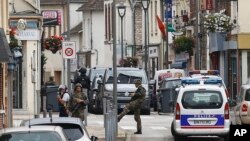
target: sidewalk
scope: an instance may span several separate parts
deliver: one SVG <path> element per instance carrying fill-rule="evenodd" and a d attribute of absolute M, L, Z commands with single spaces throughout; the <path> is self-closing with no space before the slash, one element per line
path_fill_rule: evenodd
<path fill-rule="evenodd" d="M 93 124 L 90 122 L 89 121 L 86 127 L 90 137 L 93 136 L 95 136 L 99 138 L 99 140 L 97 141 L 105 141 L 105 129 L 102 124 L 102 127 L 101 125 Z M 32 115 L 13 115 L 13 126 L 16 127 L 20 126 L 21 122 L 24 120 L 32 119 L 35 117 Z M 124 130 L 120 129 L 118 129 L 118 135 L 116 141 L 126 141 L 126 134 L 127 134 Z M 52 115 L 52 117 L 58 117 L 59 114 L 55 112 Z M 40 118 L 43 118 L 43 114 L 40 114 Z M 47 113 L 47 117 L 49 116 Z M 95 118 L 94 116 L 93 118 Z"/>

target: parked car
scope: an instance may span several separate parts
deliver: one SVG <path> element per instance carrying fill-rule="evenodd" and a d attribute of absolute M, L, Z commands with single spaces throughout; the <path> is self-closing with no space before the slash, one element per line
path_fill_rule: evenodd
<path fill-rule="evenodd" d="M 31 126 L 48 125 L 52 125 L 61 126 L 66 135 L 67 139 L 71 141 L 96 141 L 96 137 L 94 136 L 91 137 L 91 140 L 88 133 L 83 123 L 79 118 L 67 117 L 54 117 L 52 118 L 37 118 L 28 120 L 21 123 L 21 126 Z"/>
<path fill-rule="evenodd" d="M 171 127 L 171 131 L 175 141 L 185 141 L 187 136 L 214 136 L 223 137 L 225 141 L 229 141 L 230 118 L 229 111 L 229 105 L 228 101 L 227 96 L 224 89 L 221 84 L 223 82 L 220 80 L 212 81 L 214 80 L 203 80 L 201 81 L 196 79 L 192 79 L 188 79 L 182 80 L 182 85 L 179 89 L 179 91 L 176 103 L 175 112 L 172 123 Z"/>
<path fill-rule="evenodd" d="M 236 102 L 236 107 L 235 105 L 234 110 L 235 120 L 236 124 L 241 125 L 246 124 L 250 124 L 250 108 L 249 110 L 250 102 L 250 84 L 244 84 L 246 85 L 242 85 L 241 88 L 240 93 L 237 97 Z"/>
<path fill-rule="evenodd" d="M 27 126 L 23 127 L 7 128 L 5 128 L 0 130 L 0 141 L 69 141 L 66 136 L 63 130 L 60 126 Z"/>

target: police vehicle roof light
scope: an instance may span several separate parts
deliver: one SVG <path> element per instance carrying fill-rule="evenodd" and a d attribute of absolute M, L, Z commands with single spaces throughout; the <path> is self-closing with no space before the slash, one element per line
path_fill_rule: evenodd
<path fill-rule="evenodd" d="M 200 84 L 200 80 L 196 79 L 183 79 L 181 82 L 182 85 L 195 84 Z"/>
<path fill-rule="evenodd" d="M 222 80 L 220 79 L 206 79 L 204 82 L 204 84 L 220 84 L 221 85 L 222 84 Z"/>
<path fill-rule="evenodd" d="M 209 75 L 219 75 L 219 70 L 208 70 L 207 73 Z"/>

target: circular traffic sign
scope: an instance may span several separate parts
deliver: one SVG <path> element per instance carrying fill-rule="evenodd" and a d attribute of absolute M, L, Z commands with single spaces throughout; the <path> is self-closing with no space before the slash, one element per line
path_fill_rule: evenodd
<path fill-rule="evenodd" d="M 68 56 L 72 56 L 73 54 L 73 49 L 71 48 L 66 48 L 65 51 L 65 55 Z"/>

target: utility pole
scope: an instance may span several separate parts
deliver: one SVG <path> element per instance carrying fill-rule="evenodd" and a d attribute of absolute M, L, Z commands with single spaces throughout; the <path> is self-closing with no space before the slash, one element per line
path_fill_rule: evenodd
<path fill-rule="evenodd" d="M 166 4 L 165 2 L 166 10 L 167 12 L 165 12 L 166 16 L 165 14 L 166 22 L 165 20 L 166 24 L 165 28 L 166 32 L 166 38 L 165 41 L 166 39 L 166 44 L 165 57 L 166 69 L 169 69 L 169 65 L 168 62 L 169 64 L 168 56 L 168 6 L 169 6 L 166 0 L 165 0 Z"/>
<path fill-rule="evenodd" d="M 113 83 L 114 81 L 113 86 L 113 95 L 114 105 L 115 113 L 114 117 L 117 117 L 117 57 L 116 42 L 117 38 L 116 37 L 116 0 L 113 0 L 112 7 L 112 27 L 113 49 Z M 117 118 L 115 118 L 115 121 L 114 125 L 115 123 L 114 133 L 115 137 L 116 137 L 118 133 Z"/>
<path fill-rule="evenodd" d="M 69 41 L 70 41 L 70 0 L 67 0 L 67 36 L 66 40 Z M 70 66 L 71 68 L 70 63 L 70 59 L 67 59 L 67 85 L 70 91 L 71 86 L 70 88 L 71 84 L 71 76 L 70 78 L 71 75 L 70 70 L 71 72 Z"/>
<path fill-rule="evenodd" d="M 199 1 L 201 0 L 196 0 L 196 17 L 195 32 L 196 43 L 195 50 L 195 69 L 200 69 L 200 42 L 198 34 L 199 34 L 199 7 L 200 5 Z"/>

